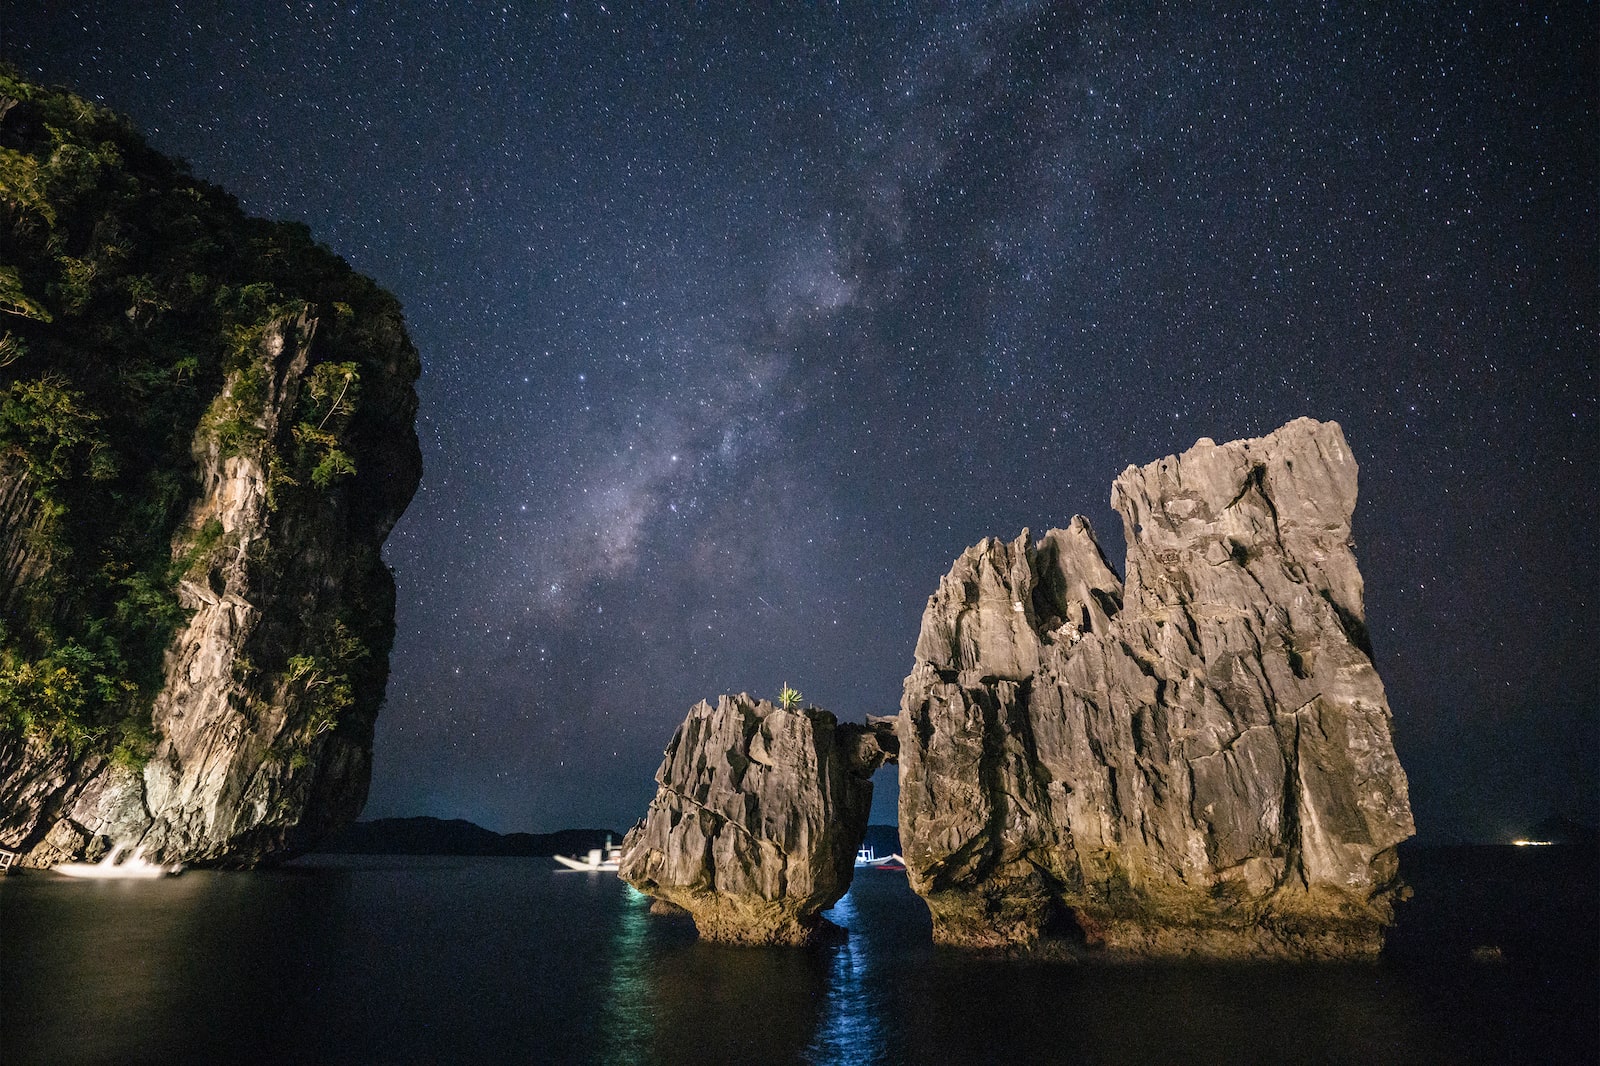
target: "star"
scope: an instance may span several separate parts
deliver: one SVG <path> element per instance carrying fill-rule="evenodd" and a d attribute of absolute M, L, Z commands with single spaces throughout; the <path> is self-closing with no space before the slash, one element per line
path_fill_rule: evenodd
<path fill-rule="evenodd" d="M 1594 12 L 1579 5 L 1526 16 L 1447 3 L 1394 11 L 1250 9 L 1241 20 L 1178 7 L 1096 16 L 1057 6 L 744 10 L 504 7 L 452 20 L 413 0 L 325 12 L 307 5 L 238 5 L 226 15 L 182 0 L 130 21 L 22 4 L 6 16 L 5 59 L 130 115 L 152 142 L 265 217 L 293 219 L 400 299 L 425 370 L 418 386 L 424 484 L 384 549 L 398 582 L 398 625 L 368 815 L 493 811 L 501 829 L 631 824 L 650 797 L 661 746 L 692 703 L 727 690 L 773 693 L 786 678 L 845 719 L 894 707 L 928 594 L 967 545 L 1088 516 L 1117 560 L 1121 523 L 1105 501 L 1117 473 L 1211 439 L 1260 435 L 1301 414 L 1340 421 L 1362 467 L 1357 529 L 1367 611 L 1420 826 L 1447 839 L 1484 839 L 1499 825 L 1598 805 L 1594 582 L 1596 284 Z M 443 740 L 442 705 L 487 740 L 455 751 Z M 623 734 L 570 728 L 626 706 L 639 720 Z M 887 788 L 874 819 L 894 819 Z"/>

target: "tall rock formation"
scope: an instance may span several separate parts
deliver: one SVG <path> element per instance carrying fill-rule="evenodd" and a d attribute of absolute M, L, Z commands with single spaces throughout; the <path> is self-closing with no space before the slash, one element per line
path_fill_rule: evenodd
<path fill-rule="evenodd" d="M 659 789 L 643 820 L 626 835 L 619 875 L 645 894 L 688 911 L 703 938 L 744 944 L 801 944 L 826 935 L 832 927 L 819 915 L 847 892 L 871 807 L 872 773 L 884 762 L 894 738 L 871 727 L 837 723 L 833 714 L 813 708 L 788 710 L 743 694 L 697 704 L 675 733 L 656 776 Z"/>
<path fill-rule="evenodd" d="M 295 850 L 355 817 L 366 798 L 374 720 L 384 692 L 394 625 L 394 585 L 379 548 L 416 489 L 421 467 L 414 423 L 418 361 L 394 298 L 313 242 L 304 227 L 247 219 L 230 198 L 151 150 L 123 120 L 83 100 L 0 74 L 0 507 L 0 844 L 34 865 L 100 854 L 112 844 L 139 845 L 149 858 L 245 866 Z"/>
<path fill-rule="evenodd" d="M 1128 547 L 1126 588 L 1107 565 L 1084 518 L 1033 543 L 1026 531 L 1011 544 L 989 539 L 962 554 L 927 606 L 900 713 L 900 830 L 912 885 L 928 902 L 940 943 L 1104 957 L 1364 957 L 1378 952 L 1399 885 L 1394 846 L 1414 833 L 1405 777 L 1395 755 L 1384 688 L 1373 666 L 1350 530 L 1358 470 L 1337 424 L 1300 419 L 1263 438 L 1218 445 L 1203 439 L 1188 452 L 1124 472 L 1113 485 L 1112 504 L 1123 517 Z"/>

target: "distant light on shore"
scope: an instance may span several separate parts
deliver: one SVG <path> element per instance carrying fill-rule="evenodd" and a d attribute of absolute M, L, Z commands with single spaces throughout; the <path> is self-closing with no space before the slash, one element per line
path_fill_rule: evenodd
<path fill-rule="evenodd" d="M 1511 842 L 1516 846 L 1552 846 L 1556 841 L 1546 840 L 1517 839 Z"/>

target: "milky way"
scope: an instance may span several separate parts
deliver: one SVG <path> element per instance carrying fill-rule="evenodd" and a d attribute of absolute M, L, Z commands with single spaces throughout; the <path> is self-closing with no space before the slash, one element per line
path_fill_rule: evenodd
<path fill-rule="evenodd" d="M 844 717 L 894 710 L 927 594 L 966 544 L 1088 516 L 1117 560 L 1122 529 L 1105 501 L 1119 470 L 1213 439 L 1259 435 L 1300 414 L 1340 421 L 1363 468 L 1356 532 L 1375 644 L 1423 837 L 1499 839 L 1555 810 L 1593 820 L 1597 803 L 1596 532 L 1596 28 L 1593 8 L 1566 4 L 1535 15 L 1440 3 L 1392 13 L 1031 5 L 808 9 L 781 16 L 486 3 L 176 4 L 131 22 L 111 3 L 11 7 L 0 48 L 9 62 L 129 113 L 151 140 L 267 217 L 303 219 L 327 245 L 400 296 L 424 362 L 419 427 L 428 472 L 387 547 L 400 587 L 399 633 L 368 815 L 459 815 L 502 830 L 631 823 L 648 799 L 660 750 L 691 703 L 730 690 L 771 696 L 785 680 Z"/>

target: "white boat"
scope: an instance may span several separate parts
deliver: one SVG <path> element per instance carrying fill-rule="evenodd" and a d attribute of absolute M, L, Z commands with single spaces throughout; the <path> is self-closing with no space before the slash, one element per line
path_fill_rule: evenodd
<path fill-rule="evenodd" d="M 863 845 L 858 851 L 855 861 L 856 868 L 867 867 L 876 867 L 891 863 L 899 859 L 898 855 L 893 855 L 882 857 L 876 857 L 873 847 Z"/>
<path fill-rule="evenodd" d="M 554 858 L 564 869 L 555 872 L 594 872 L 607 871 L 616 872 L 620 869 L 621 847 L 612 845 L 612 837 L 608 834 L 603 848 L 590 849 L 583 859 L 555 854 Z"/>
<path fill-rule="evenodd" d="M 116 845 L 99 863 L 59 863 L 51 867 L 53 872 L 70 877 L 92 879 L 150 879 L 179 874 L 183 869 L 181 864 L 158 864 L 147 862 L 139 851 L 128 854 L 127 845 Z"/>

